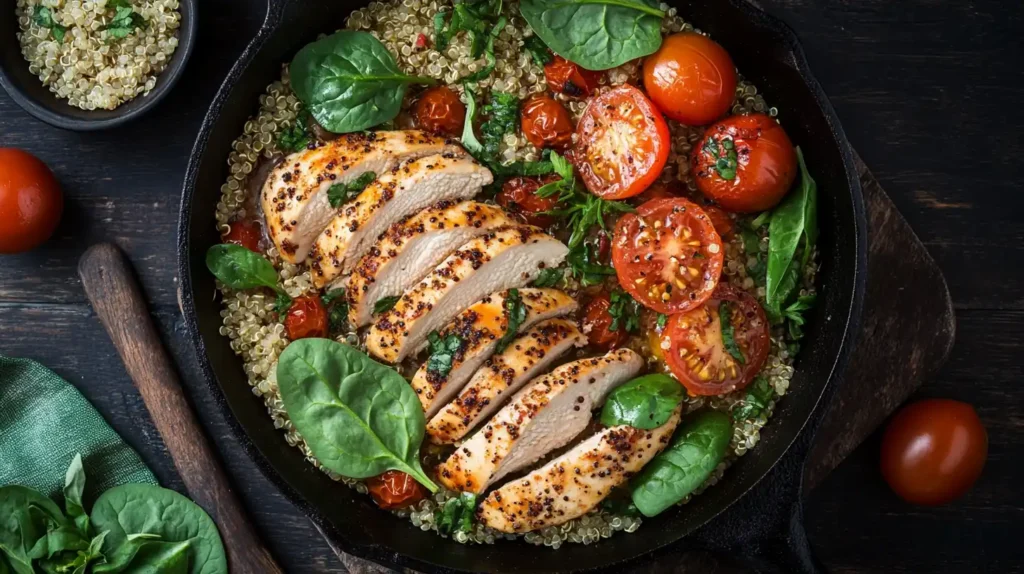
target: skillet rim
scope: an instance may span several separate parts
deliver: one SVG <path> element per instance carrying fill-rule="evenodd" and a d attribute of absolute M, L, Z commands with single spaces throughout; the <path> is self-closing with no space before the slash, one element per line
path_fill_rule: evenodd
<path fill-rule="evenodd" d="M 227 97 L 277 30 L 284 7 L 291 0 L 268 0 L 268 12 L 263 24 L 226 75 L 200 127 L 185 174 L 177 234 L 179 285 L 179 302 L 192 350 L 219 410 L 223 413 L 233 436 L 264 476 L 284 494 L 286 498 L 310 519 L 332 549 L 396 568 L 414 568 L 420 571 L 454 573 L 464 572 L 393 551 L 378 543 L 358 544 L 340 536 L 329 519 L 287 482 L 255 444 L 233 411 L 212 367 L 198 323 L 193 291 L 189 249 L 191 242 L 191 210 L 199 168 L 202 163 L 214 124 L 219 120 Z M 687 533 L 642 554 L 632 555 L 596 568 L 572 572 L 618 572 L 623 565 L 648 557 L 687 538 L 716 519 L 758 485 L 788 457 L 799 454 L 801 467 L 806 453 L 795 453 L 794 445 L 816 430 L 826 403 L 831 400 L 853 348 L 862 313 L 867 279 L 867 219 L 860 179 L 849 142 L 831 103 L 811 71 L 801 44 L 794 30 L 781 19 L 768 13 L 754 0 L 726 0 L 729 4 L 776 37 L 777 42 L 788 50 L 792 63 L 830 128 L 843 164 L 853 210 L 852 232 L 856 239 L 852 292 L 848 312 L 840 321 L 843 325 L 841 340 L 825 382 L 813 400 L 813 404 L 786 445 L 779 454 L 749 486 L 727 501 L 706 521 L 696 525 Z M 338 541 L 344 541 L 345 547 L 340 549 Z"/>

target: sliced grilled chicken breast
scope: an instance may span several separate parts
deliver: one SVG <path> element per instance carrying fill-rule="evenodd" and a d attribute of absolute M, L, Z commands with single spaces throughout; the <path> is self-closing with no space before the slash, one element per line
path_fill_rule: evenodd
<path fill-rule="evenodd" d="M 600 357 L 571 362 L 557 368 L 549 374 L 534 380 L 521 390 L 480 430 L 459 447 L 438 469 L 439 479 L 448 488 L 459 491 L 479 493 L 506 475 L 534 463 L 551 451 L 566 444 L 586 428 L 591 418 L 591 411 L 602 403 L 610 390 L 639 373 L 645 361 L 630 349 L 620 349 Z"/>
<path fill-rule="evenodd" d="M 563 319 L 551 319 L 537 324 L 512 342 L 504 352 L 490 358 L 461 391 L 455 400 L 443 406 L 427 425 L 426 430 L 432 442 L 439 444 L 453 443 L 462 438 L 479 423 L 495 412 L 502 403 L 503 399 L 510 396 L 524 384 L 545 370 L 556 359 L 574 346 L 584 346 L 588 339 L 577 329 L 575 322 Z M 447 400 L 439 397 L 438 404 L 443 404 Z"/>
<path fill-rule="evenodd" d="M 381 175 L 353 200 L 348 202 L 317 238 L 309 255 L 313 281 L 318 288 L 327 285 L 344 273 L 349 273 L 359 260 L 391 225 L 439 201 L 468 199 L 474 196 L 486 185 L 494 181 L 491 172 L 467 155 L 445 154 L 424 157 L 404 162 L 390 171 Z"/>
<path fill-rule="evenodd" d="M 376 357 L 391 363 L 398 362 L 421 347 L 430 332 L 441 328 L 459 313 L 488 294 L 507 289 L 525 286 L 537 276 L 543 268 L 559 265 L 567 254 L 568 248 L 556 239 L 531 226 L 516 226 L 496 230 L 468 242 L 447 258 L 412 289 L 406 292 L 392 310 L 382 315 L 370 329 L 366 342 L 368 351 Z"/>
<path fill-rule="evenodd" d="M 460 246 L 492 229 L 515 224 L 499 207 L 471 201 L 459 202 L 443 201 L 401 222 L 394 224 L 356 265 L 347 282 L 346 291 L 350 311 L 349 322 L 357 328 L 370 323 L 374 302 L 385 297 L 400 295 L 415 284 Z"/>
<path fill-rule="evenodd" d="M 626 425 L 607 428 L 590 437 L 542 467 L 491 492 L 483 501 L 478 510 L 478 517 L 486 525 L 506 533 L 520 533 L 561 524 L 587 513 L 594 508 L 617 486 L 625 482 L 645 465 L 667 445 L 680 420 L 681 404 L 665 424 L 653 430 L 642 430 Z"/>
<path fill-rule="evenodd" d="M 314 241 L 326 227 L 338 211 L 328 202 L 327 191 L 334 184 L 351 182 L 367 172 L 382 174 L 392 170 L 404 160 L 442 153 L 463 153 L 460 147 L 441 138 L 421 131 L 411 130 L 345 134 L 314 149 L 308 149 L 289 155 L 270 173 L 262 187 L 261 202 L 269 236 L 278 249 L 282 258 L 293 263 L 303 262 Z"/>
<path fill-rule="evenodd" d="M 505 309 L 507 291 L 487 296 L 461 313 L 440 331 L 440 337 L 445 338 L 453 334 L 459 338 L 460 346 L 454 355 L 450 372 L 446 375 L 427 370 L 427 364 L 423 365 L 414 376 L 411 384 L 420 399 L 428 420 L 454 396 L 492 353 L 508 327 L 508 319 Z M 517 291 L 526 310 L 526 318 L 519 329 L 524 330 L 541 321 L 574 312 L 578 305 L 575 300 L 563 292 L 553 289 L 524 288 Z"/>

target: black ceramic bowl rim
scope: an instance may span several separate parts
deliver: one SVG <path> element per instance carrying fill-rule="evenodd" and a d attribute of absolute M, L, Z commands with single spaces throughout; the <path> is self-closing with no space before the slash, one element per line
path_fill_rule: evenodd
<path fill-rule="evenodd" d="M 0 18 L 0 22 L 6 21 L 13 23 L 10 29 L 5 25 L 0 25 L 0 34 L 11 34 L 10 38 L 0 40 L 0 45 L 8 46 L 10 41 L 19 48 L 15 50 L 4 49 L 0 62 L 0 84 L 15 102 L 33 116 L 55 127 L 77 131 L 93 131 L 107 129 L 122 125 L 145 114 L 159 103 L 171 90 L 179 79 L 191 55 L 195 41 L 197 26 L 197 0 L 179 0 L 180 24 L 178 31 L 178 45 L 167 66 L 157 77 L 157 85 L 147 94 L 138 96 L 112 110 L 82 110 L 71 106 L 66 100 L 59 98 L 40 83 L 38 77 L 28 71 L 29 62 L 22 56 L 18 40 L 13 36 L 17 31 L 17 18 Z M 0 10 L 14 10 L 14 2 L 2 2 Z M 37 85 L 27 86 L 29 81 L 34 81 Z M 19 68 L 16 72 L 10 68 Z"/>

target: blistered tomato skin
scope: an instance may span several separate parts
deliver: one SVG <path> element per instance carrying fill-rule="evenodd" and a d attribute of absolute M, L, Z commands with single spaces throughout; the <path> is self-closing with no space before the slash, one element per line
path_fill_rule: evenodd
<path fill-rule="evenodd" d="M 260 253 L 259 244 L 262 234 L 262 229 L 258 222 L 250 220 L 239 220 L 229 224 L 230 231 L 222 238 L 224 243 L 229 243 L 242 246 L 254 252 Z"/>
<path fill-rule="evenodd" d="M 691 170 L 698 188 L 704 195 L 728 211 L 744 213 L 760 212 L 773 208 L 785 197 L 796 178 L 798 169 L 795 148 L 782 127 L 772 118 L 762 113 L 730 117 L 709 127 L 701 140 L 694 145 Z"/>
<path fill-rule="evenodd" d="M 424 92 L 416 103 L 415 110 L 416 121 L 420 128 L 438 134 L 456 136 L 461 135 L 466 114 L 466 108 L 456 92 L 446 86 L 439 86 L 428 89 Z"/>
<path fill-rule="evenodd" d="M 601 76 L 601 72 L 586 70 L 573 63 L 566 60 L 560 56 L 555 55 L 553 61 L 544 66 L 545 77 L 549 88 L 552 92 L 559 93 L 575 98 L 583 98 L 588 97 L 597 90 Z"/>
<path fill-rule="evenodd" d="M 606 351 L 618 348 L 625 344 L 629 337 L 624 327 L 620 325 L 615 331 L 610 330 L 613 319 L 609 311 L 611 305 L 610 296 L 606 293 L 602 292 L 588 303 L 584 309 L 581 324 L 581 332 L 586 335 L 591 346 L 602 351 Z"/>
<path fill-rule="evenodd" d="M 727 51 L 713 40 L 694 32 L 684 32 L 665 37 L 659 50 L 644 61 L 643 73 L 645 89 L 654 103 L 666 116 L 689 126 L 706 125 L 720 118 L 728 112 L 735 97 L 737 78 L 734 65 Z"/>
<path fill-rule="evenodd" d="M 548 227 L 555 223 L 556 217 L 542 213 L 557 208 L 557 197 L 540 198 L 535 192 L 543 185 L 561 179 L 555 175 L 541 177 L 518 177 L 507 180 L 496 198 L 496 202 L 507 210 L 527 223 L 543 228 Z"/>
<path fill-rule="evenodd" d="M 63 209 L 63 197 L 59 184 L 52 172 L 41 160 L 22 150 L 11 148 L 0 148 L 0 255 L 26 252 L 36 247 L 51 237 L 60 221 Z"/>
<path fill-rule="evenodd" d="M 569 111 L 558 101 L 546 95 L 536 95 L 524 102 L 521 109 L 521 130 L 528 141 L 539 149 L 551 148 L 560 151 L 567 149 L 572 143 L 572 136 L 574 129 Z"/>
<path fill-rule="evenodd" d="M 293 341 L 305 338 L 323 338 L 329 335 L 329 315 L 319 296 L 297 297 L 289 309 L 285 318 L 285 325 L 288 338 Z"/>
<path fill-rule="evenodd" d="M 402 509 L 416 504 L 426 496 L 425 489 L 408 474 L 400 471 L 390 470 L 379 476 L 368 479 L 366 483 L 371 496 L 381 509 Z"/>

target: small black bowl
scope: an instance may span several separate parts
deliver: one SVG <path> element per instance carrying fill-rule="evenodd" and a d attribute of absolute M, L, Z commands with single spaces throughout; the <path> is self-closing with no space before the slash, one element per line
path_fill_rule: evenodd
<path fill-rule="evenodd" d="M 16 0 L 0 0 L 0 83 L 15 102 L 38 119 L 60 128 L 79 131 L 101 130 L 121 125 L 144 114 L 162 100 L 178 80 L 192 51 L 196 35 L 197 0 L 178 0 L 181 19 L 178 31 L 178 45 L 167 66 L 157 78 L 156 86 L 146 95 L 142 95 L 122 104 L 113 110 L 84 110 L 69 105 L 67 101 L 56 96 L 29 70 L 29 64 L 23 57 L 17 35 L 19 28 L 15 14 Z"/>

